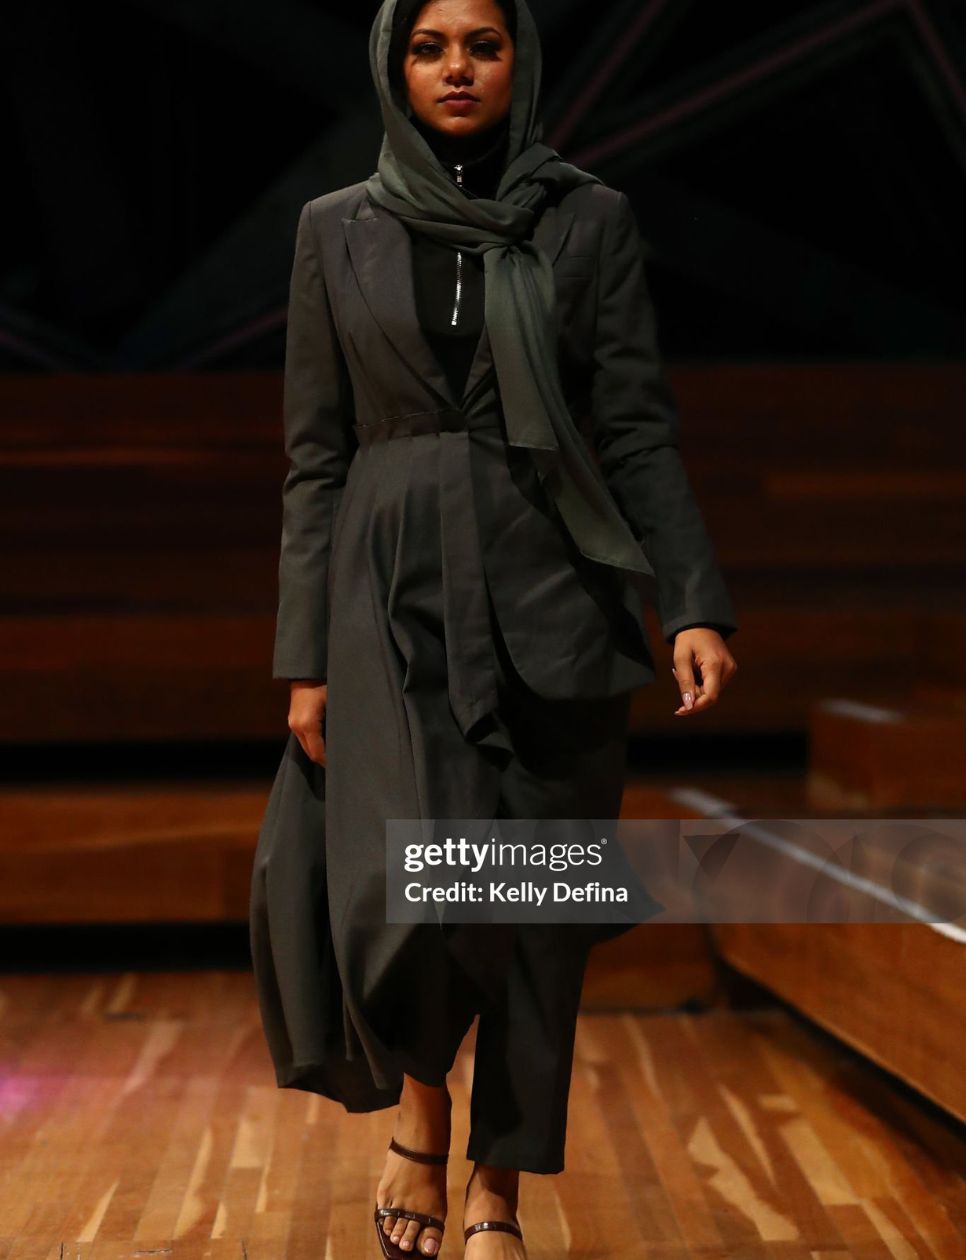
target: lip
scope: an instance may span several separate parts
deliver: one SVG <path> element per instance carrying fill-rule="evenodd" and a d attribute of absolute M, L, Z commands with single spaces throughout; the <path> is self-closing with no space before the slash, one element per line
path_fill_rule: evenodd
<path fill-rule="evenodd" d="M 442 103 L 452 102 L 457 103 L 466 103 L 471 102 L 478 103 L 479 98 L 465 92 L 451 93 L 440 99 Z"/>

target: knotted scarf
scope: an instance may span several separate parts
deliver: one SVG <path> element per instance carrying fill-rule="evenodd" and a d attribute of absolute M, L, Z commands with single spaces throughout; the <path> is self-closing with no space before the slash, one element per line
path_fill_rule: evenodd
<path fill-rule="evenodd" d="M 556 345 L 554 273 L 548 256 L 529 239 L 547 198 L 583 183 L 600 183 L 596 177 L 562 160 L 556 151 L 542 142 L 543 127 L 538 112 L 543 60 L 538 31 L 525 0 L 516 0 L 517 28 L 506 166 L 493 199 L 467 197 L 446 171 L 408 115 L 408 102 L 398 100 L 392 85 L 390 57 L 397 0 L 384 0 L 374 20 L 369 41 L 370 66 L 386 127 L 376 172 L 365 184 L 370 198 L 412 228 L 469 253 L 484 255 L 485 298 L 484 314 L 510 445 L 529 448 L 542 484 L 549 490 L 564 523 L 580 552 L 593 561 L 640 573 L 653 573 L 641 548 L 617 506 L 570 413 L 559 376 Z"/>

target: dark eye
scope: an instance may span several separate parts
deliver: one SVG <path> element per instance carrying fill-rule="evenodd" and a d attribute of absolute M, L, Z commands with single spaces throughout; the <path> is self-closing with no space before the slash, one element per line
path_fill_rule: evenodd
<path fill-rule="evenodd" d="M 423 56 L 435 51 L 439 51 L 439 47 L 436 43 L 426 42 L 413 47 L 412 51 L 415 56 Z"/>
<path fill-rule="evenodd" d="M 472 47 L 473 52 L 483 56 L 495 56 L 499 50 L 499 46 L 494 41 L 478 41 Z"/>

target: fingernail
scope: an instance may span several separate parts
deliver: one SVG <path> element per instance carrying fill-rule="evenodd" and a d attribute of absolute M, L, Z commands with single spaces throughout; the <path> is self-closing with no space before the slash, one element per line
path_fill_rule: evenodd
<path fill-rule="evenodd" d="M 426 1244 L 426 1254 L 433 1255 L 436 1251 L 437 1245 L 435 1240 L 428 1240 Z"/>
<path fill-rule="evenodd" d="M 684 699 L 685 705 L 687 709 L 691 709 L 693 706 L 693 697 L 691 692 L 687 691 L 684 694 Z"/>

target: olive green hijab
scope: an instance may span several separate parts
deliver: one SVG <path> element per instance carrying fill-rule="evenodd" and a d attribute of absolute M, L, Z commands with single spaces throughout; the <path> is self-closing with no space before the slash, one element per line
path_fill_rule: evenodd
<path fill-rule="evenodd" d="M 414 229 L 469 253 L 484 254 L 485 318 L 510 444 L 530 449 L 539 474 L 579 550 L 591 560 L 645 574 L 653 573 L 570 415 L 559 378 L 554 314 L 555 288 L 553 268 L 545 253 L 528 240 L 551 190 L 558 192 L 599 179 L 561 160 L 557 152 L 541 142 L 543 127 L 538 115 L 542 62 L 539 34 L 525 0 L 516 0 L 517 24 L 513 87 L 506 166 L 494 199 L 467 197 L 446 171 L 408 116 L 408 102 L 398 98 L 392 87 L 390 57 L 397 0 L 383 0 L 370 33 L 370 65 L 386 126 L 377 171 L 366 184 L 369 197 Z"/>

